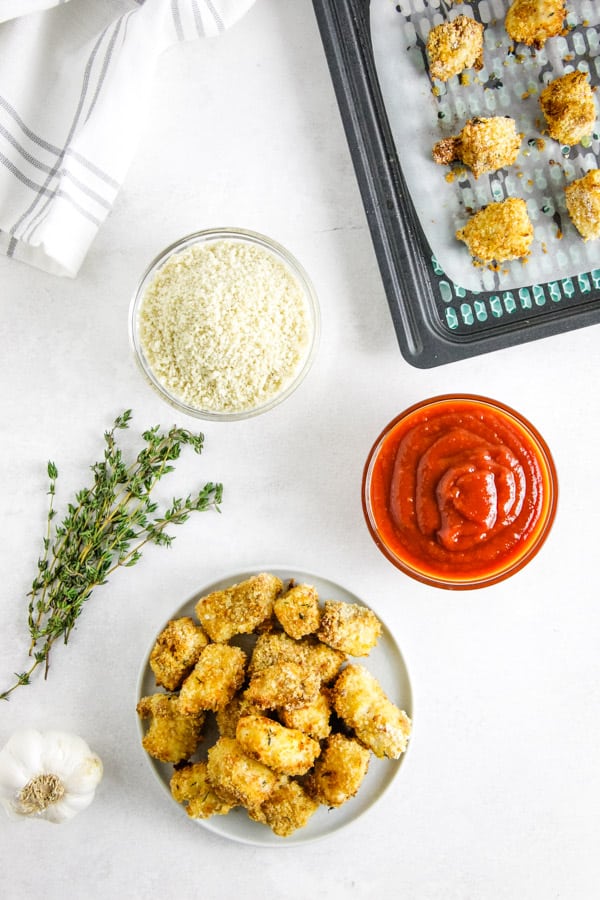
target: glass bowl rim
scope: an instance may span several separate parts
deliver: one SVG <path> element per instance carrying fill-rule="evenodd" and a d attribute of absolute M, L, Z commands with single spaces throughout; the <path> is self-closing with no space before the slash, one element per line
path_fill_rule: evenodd
<path fill-rule="evenodd" d="M 295 392 L 311 368 L 317 353 L 320 340 L 321 318 L 319 301 L 311 279 L 304 267 L 288 249 L 275 240 L 260 232 L 233 226 L 225 226 L 204 229 L 189 233 L 175 240 L 157 253 L 139 277 L 129 304 L 128 319 L 128 329 L 129 343 L 138 368 L 146 381 L 162 399 L 178 411 L 195 418 L 212 421 L 240 421 L 260 415 L 276 407 Z M 297 372 L 285 388 L 260 405 L 236 411 L 203 410 L 189 404 L 173 395 L 154 374 L 144 358 L 138 331 L 138 315 L 146 288 L 151 278 L 169 258 L 193 245 L 228 239 L 262 246 L 282 262 L 297 280 L 305 300 L 308 313 L 309 333 L 308 349 Z"/>
<path fill-rule="evenodd" d="M 448 590 L 471 590 L 493 585 L 503 581 L 520 570 L 535 557 L 543 545 L 551 530 L 556 514 L 558 502 L 558 477 L 555 463 L 547 442 L 529 419 L 509 405 L 483 395 L 458 392 L 438 395 L 416 402 L 391 419 L 381 431 L 371 446 L 363 469 L 361 491 L 361 498 L 363 513 L 368 530 L 377 548 L 396 568 L 420 583 Z M 469 401 L 481 406 L 495 409 L 514 421 L 528 434 L 539 453 L 548 475 L 549 500 L 538 532 L 523 554 L 507 566 L 486 575 L 454 580 L 419 570 L 391 551 L 379 536 L 375 519 L 371 511 L 369 492 L 371 474 L 384 438 L 401 422 L 414 413 L 431 406 L 440 406 L 454 401 Z"/>

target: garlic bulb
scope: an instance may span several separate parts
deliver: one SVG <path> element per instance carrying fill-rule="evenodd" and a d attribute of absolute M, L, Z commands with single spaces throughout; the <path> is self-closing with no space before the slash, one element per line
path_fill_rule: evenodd
<path fill-rule="evenodd" d="M 0 752 L 0 802 L 11 817 L 32 817 L 43 818 L 54 823 L 60 823 L 70 819 L 91 803 L 103 773 L 103 763 L 90 749 L 86 742 L 76 735 L 57 731 L 42 733 L 33 729 L 24 729 L 14 733 Z"/>

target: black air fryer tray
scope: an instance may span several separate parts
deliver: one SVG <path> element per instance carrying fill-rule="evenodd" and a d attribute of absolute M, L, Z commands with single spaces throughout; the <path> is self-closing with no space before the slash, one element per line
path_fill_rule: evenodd
<path fill-rule="evenodd" d="M 378 82 L 370 35 L 370 0 L 313 0 L 313 3 L 394 324 L 403 357 L 415 367 L 428 368 L 600 322 L 600 268 L 558 281 L 530 285 L 514 292 L 479 292 L 475 295 L 452 283 L 437 266 L 404 180 Z"/>

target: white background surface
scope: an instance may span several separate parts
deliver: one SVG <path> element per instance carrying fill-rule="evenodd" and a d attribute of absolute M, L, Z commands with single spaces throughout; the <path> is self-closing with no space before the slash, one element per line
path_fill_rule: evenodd
<path fill-rule="evenodd" d="M 0 258 L 1 565 L 0 674 L 3 688 L 24 665 L 27 648 L 26 602 L 45 521 L 46 460 L 55 459 L 60 471 L 59 498 L 64 502 L 87 480 L 87 468 L 101 451 L 102 432 L 124 407 L 134 408 L 133 434 L 154 423 L 198 425 L 171 412 L 143 383 L 128 352 L 127 308 L 138 275 L 161 247 L 187 232 L 210 226 L 236 225 L 262 231 L 289 247 L 311 273 L 322 305 L 323 332 L 319 358 L 301 389 L 275 412 L 243 423 L 201 425 L 207 442 L 203 457 L 183 456 L 166 496 L 216 478 L 226 485 L 222 515 L 201 514 L 178 530 L 172 550 L 151 550 L 136 568 L 119 572 L 92 596 L 68 647 L 57 646 L 49 679 L 18 690 L 0 710 L 0 742 L 22 725 L 78 731 L 104 760 L 105 776 L 92 806 L 67 826 L 0 820 L 1 893 L 8 898 L 210 897 L 361 898 L 590 898 L 598 896 L 599 763 L 598 442 L 598 327 L 428 371 L 411 368 L 399 353 L 311 5 L 307 0 L 259 0 L 239 26 L 214 41 L 175 47 L 162 58 L 139 152 L 118 200 L 76 280 L 62 280 Z M 354 591 L 380 612 L 395 634 L 411 673 L 415 705 L 413 744 L 393 788 L 363 818 L 336 836 L 306 847 L 268 850 L 229 843 L 188 821 L 155 784 L 138 743 L 134 706 L 138 668 L 159 624 L 198 587 L 232 572 L 272 564 L 320 572 Z M 554 452 L 561 490 L 556 526 L 539 556 L 510 582 L 480 591 L 454 594 L 418 585 L 396 571 L 372 545 L 360 512 L 361 469 L 372 440 L 392 416 L 419 399 L 446 391 L 480 392 L 516 407 L 538 427 Z"/>

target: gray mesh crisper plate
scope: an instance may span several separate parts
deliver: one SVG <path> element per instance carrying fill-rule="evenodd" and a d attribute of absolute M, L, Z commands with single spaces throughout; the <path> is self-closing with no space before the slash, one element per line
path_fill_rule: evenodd
<path fill-rule="evenodd" d="M 577 148 L 564 148 L 543 135 L 543 119 L 539 106 L 539 93 L 550 79 L 578 67 L 587 72 L 594 87 L 600 83 L 600 7 L 586 0 L 570 0 L 567 34 L 550 40 L 541 51 L 511 45 L 502 25 L 508 0 L 483 0 L 466 4 L 434 0 L 313 0 L 402 355 L 414 366 L 429 367 L 600 322 L 600 242 L 583 242 L 570 222 L 564 204 L 564 185 L 600 164 L 600 142 L 597 132 Z M 523 196 L 535 228 L 534 248 L 527 264 L 513 263 L 496 272 L 474 267 L 462 243 L 445 238 L 464 222 L 466 210 L 506 196 Z M 431 160 L 432 140 L 458 132 L 466 118 L 475 115 L 513 115 L 525 139 L 515 167 L 475 180 L 463 170 L 453 179 Z M 432 87 L 425 62 L 425 38 L 432 25 L 465 12 L 485 23 L 485 69 Z"/>

